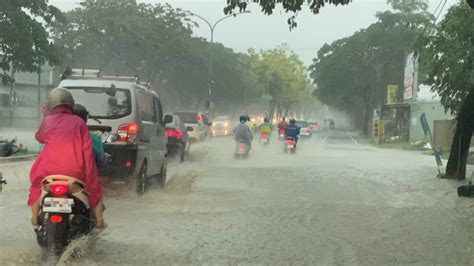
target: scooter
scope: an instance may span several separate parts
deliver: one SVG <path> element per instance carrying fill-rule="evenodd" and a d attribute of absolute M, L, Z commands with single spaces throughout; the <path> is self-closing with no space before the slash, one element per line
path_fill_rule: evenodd
<path fill-rule="evenodd" d="M 296 149 L 296 140 L 292 137 L 287 137 L 285 140 L 285 152 L 295 153 Z"/>
<path fill-rule="evenodd" d="M 38 221 L 40 226 L 35 230 L 38 244 L 42 247 L 47 262 L 56 263 L 68 245 L 72 240 L 88 234 L 91 232 L 95 224 L 94 220 L 91 216 L 91 211 L 88 201 L 88 195 L 85 189 L 85 184 L 81 181 L 75 178 L 61 175 L 52 175 L 44 178 L 41 183 L 42 187 L 41 208 Z"/>
<path fill-rule="evenodd" d="M 21 150 L 22 146 L 23 145 L 17 146 L 16 143 L 16 138 L 15 138 L 11 140 L 0 140 L 0 157 L 7 157 L 13 155 L 17 153 Z"/>
<path fill-rule="evenodd" d="M 285 139 L 285 130 L 284 129 L 280 129 L 279 132 L 279 139 L 281 140 Z"/>
<path fill-rule="evenodd" d="M 268 146 L 269 142 L 268 134 L 263 132 L 261 132 L 260 135 L 260 140 L 263 145 L 264 146 Z"/>
<path fill-rule="evenodd" d="M 235 154 L 235 158 L 238 159 L 244 159 L 248 157 L 250 148 L 249 145 L 242 141 L 238 141 L 236 145 Z"/>

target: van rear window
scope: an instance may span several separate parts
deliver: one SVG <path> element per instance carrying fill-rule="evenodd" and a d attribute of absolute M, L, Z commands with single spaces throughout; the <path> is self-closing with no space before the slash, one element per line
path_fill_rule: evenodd
<path fill-rule="evenodd" d="M 86 107 L 90 114 L 90 118 L 116 119 L 131 115 L 131 102 L 130 91 L 126 89 L 91 87 L 66 87 L 72 94 L 76 104 L 80 104 Z"/>
<path fill-rule="evenodd" d="M 198 122 L 196 118 L 197 114 L 196 112 L 175 112 L 172 114 L 178 115 L 183 122 L 186 123 L 196 123 Z"/>

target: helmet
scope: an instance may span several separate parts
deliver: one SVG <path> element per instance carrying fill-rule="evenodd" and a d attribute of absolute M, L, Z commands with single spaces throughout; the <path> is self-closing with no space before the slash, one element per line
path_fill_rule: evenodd
<path fill-rule="evenodd" d="M 241 117 L 240 115 L 239 121 L 242 122 L 246 122 L 247 120 L 247 116 L 243 115 Z"/>
<path fill-rule="evenodd" d="M 293 118 L 292 118 L 289 120 L 290 124 L 295 124 L 296 122 L 297 121 Z"/>
<path fill-rule="evenodd" d="M 283 116 L 282 121 L 286 121 L 286 117 L 284 117 Z"/>
<path fill-rule="evenodd" d="M 56 107 L 62 105 L 64 105 L 69 106 L 72 110 L 74 107 L 74 100 L 72 95 L 70 92 L 63 88 L 54 88 L 49 94 L 48 99 L 48 103 L 47 105 L 49 110 L 51 110 Z"/>
<path fill-rule="evenodd" d="M 89 113 L 86 108 L 83 105 L 77 104 L 74 105 L 73 113 L 78 116 L 82 118 L 85 122 L 87 122 Z"/>
<path fill-rule="evenodd" d="M 265 117 L 264 120 L 265 123 L 269 123 L 269 118 Z"/>

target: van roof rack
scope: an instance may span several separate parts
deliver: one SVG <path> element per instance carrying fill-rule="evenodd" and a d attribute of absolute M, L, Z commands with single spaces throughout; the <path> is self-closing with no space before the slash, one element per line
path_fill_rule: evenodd
<path fill-rule="evenodd" d="M 138 75 L 132 76 L 119 76 L 118 74 L 115 76 L 102 76 L 101 74 L 102 70 L 100 69 L 86 69 L 84 68 L 80 69 L 67 67 L 63 73 L 62 73 L 60 78 L 61 80 L 66 79 L 102 79 L 113 80 L 126 81 L 135 82 L 138 84 L 142 84 Z"/>

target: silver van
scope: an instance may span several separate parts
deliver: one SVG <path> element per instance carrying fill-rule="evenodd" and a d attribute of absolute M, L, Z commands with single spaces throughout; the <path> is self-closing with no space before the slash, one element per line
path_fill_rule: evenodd
<path fill-rule="evenodd" d="M 165 124 L 172 122 L 172 116 L 163 117 L 162 104 L 157 94 L 146 85 L 140 83 L 136 77 L 100 76 L 100 71 L 86 70 L 74 70 L 69 69 L 68 73 L 63 75 L 59 86 L 69 90 L 72 94 L 76 103 L 85 106 L 90 113 L 88 123 L 89 130 L 96 132 L 102 137 L 105 152 L 111 155 L 108 165 L 100 169 L 100 174 L 113 180 L 122 179 L 126 181 L 131 181 L 136 190 L 140 194 L 145 192 L 150 177 L 155 178 L 160 187 L 166 183 L 167 163 L 167 137 L 165 133 Z"/>

